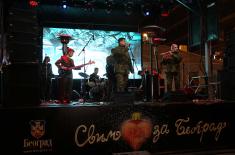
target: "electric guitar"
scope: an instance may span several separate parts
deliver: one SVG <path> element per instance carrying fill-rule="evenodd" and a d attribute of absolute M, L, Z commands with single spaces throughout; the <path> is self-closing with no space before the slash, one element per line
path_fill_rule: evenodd
<path fill-rule="evenodd" d="M 58 70 L 59 75 L 63 75 L 67 72 L 66 71 L 72 70 L 75 69 L 73 70 L 79 69 L 87 65 L 94 64 L 95 64 L 95 61 L 91 61 L 91 59 L 89 62 L 81 65 L 70 67 L 63 67 Z"/>

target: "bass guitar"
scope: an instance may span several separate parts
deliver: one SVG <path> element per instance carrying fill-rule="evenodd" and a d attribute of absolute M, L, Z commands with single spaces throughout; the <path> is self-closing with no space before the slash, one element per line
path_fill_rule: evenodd
<path fill-rule="evenodd" d="M 65 71 L 74 70 L 72 69 L 77 70 L 78 70 L 87 65 L 95 64 L 95 61 L 91 61 L 91 59 L 89 62 L 81 65 L 70 67 L 66 67 L 62 66 L 58 71 L 59 75 L 63 75 L 67 72 Z"/>

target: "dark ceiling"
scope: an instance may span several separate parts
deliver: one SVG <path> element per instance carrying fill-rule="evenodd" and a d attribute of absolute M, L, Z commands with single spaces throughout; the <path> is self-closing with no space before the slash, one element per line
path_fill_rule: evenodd
<path fill-rule="evenodd" d="M 141 27 L 145 25 L 154 24 L 160 25 L 159 22 L 159 18 L 161 18 L 161 12 L 166 10 L 170 10 L 180 3 L 175 0 L 40 0 L 39 6 L 37 7 L 41 24 L 47 26 L 47 25 L 68 26 L 75 26 L 79 25 L 83 26 L 96 27 L 103 29 L 105 27 L 112 29 L 115 29 L 115 27 L 133 31 L 133 30 L 137 31 Z M 21 1 L 13 0 L 12 3 L 8 2 L 11 6 L 15 3 L 22 6 L 24 5 L 28 5 L 29 0 L 25 0 Z M 67 5 L 66 9 L 62 8 L 63 4 Z M 150 15 L 144 15 L 148 11 Z"/>

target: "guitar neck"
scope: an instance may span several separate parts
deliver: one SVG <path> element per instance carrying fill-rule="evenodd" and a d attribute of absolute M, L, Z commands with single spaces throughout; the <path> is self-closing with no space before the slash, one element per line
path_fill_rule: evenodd
<path fill-rule="evenodd" d="M 85 63 L 87 64 L 83 64 L 78 66 L 70 67 L 70 69 L 77 69 L 83 67 L 87 65 L 89 65 L 89 63 Z"/>

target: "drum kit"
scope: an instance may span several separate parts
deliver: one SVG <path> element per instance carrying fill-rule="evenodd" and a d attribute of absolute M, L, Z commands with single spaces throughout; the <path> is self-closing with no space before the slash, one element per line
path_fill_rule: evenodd
<path fill-rule="evenodd" d="M 85 79 L 88 79 L 86 83 L 85 83 L 87 90 L 85 91 L 89 92 L 89 98 L 96 101 L 100 101 L 105 98 L 108 85 L 107 87 L 107 85 L 108 83 L 106 78 L 100 78 L 99 80 L 95 81 L 90 81 L 89 79 L 89 75 L 85 73 L 81 72 L 78 74 Z M 106 76 L 106 74 L 102 75 L 105 76 Z"/>

